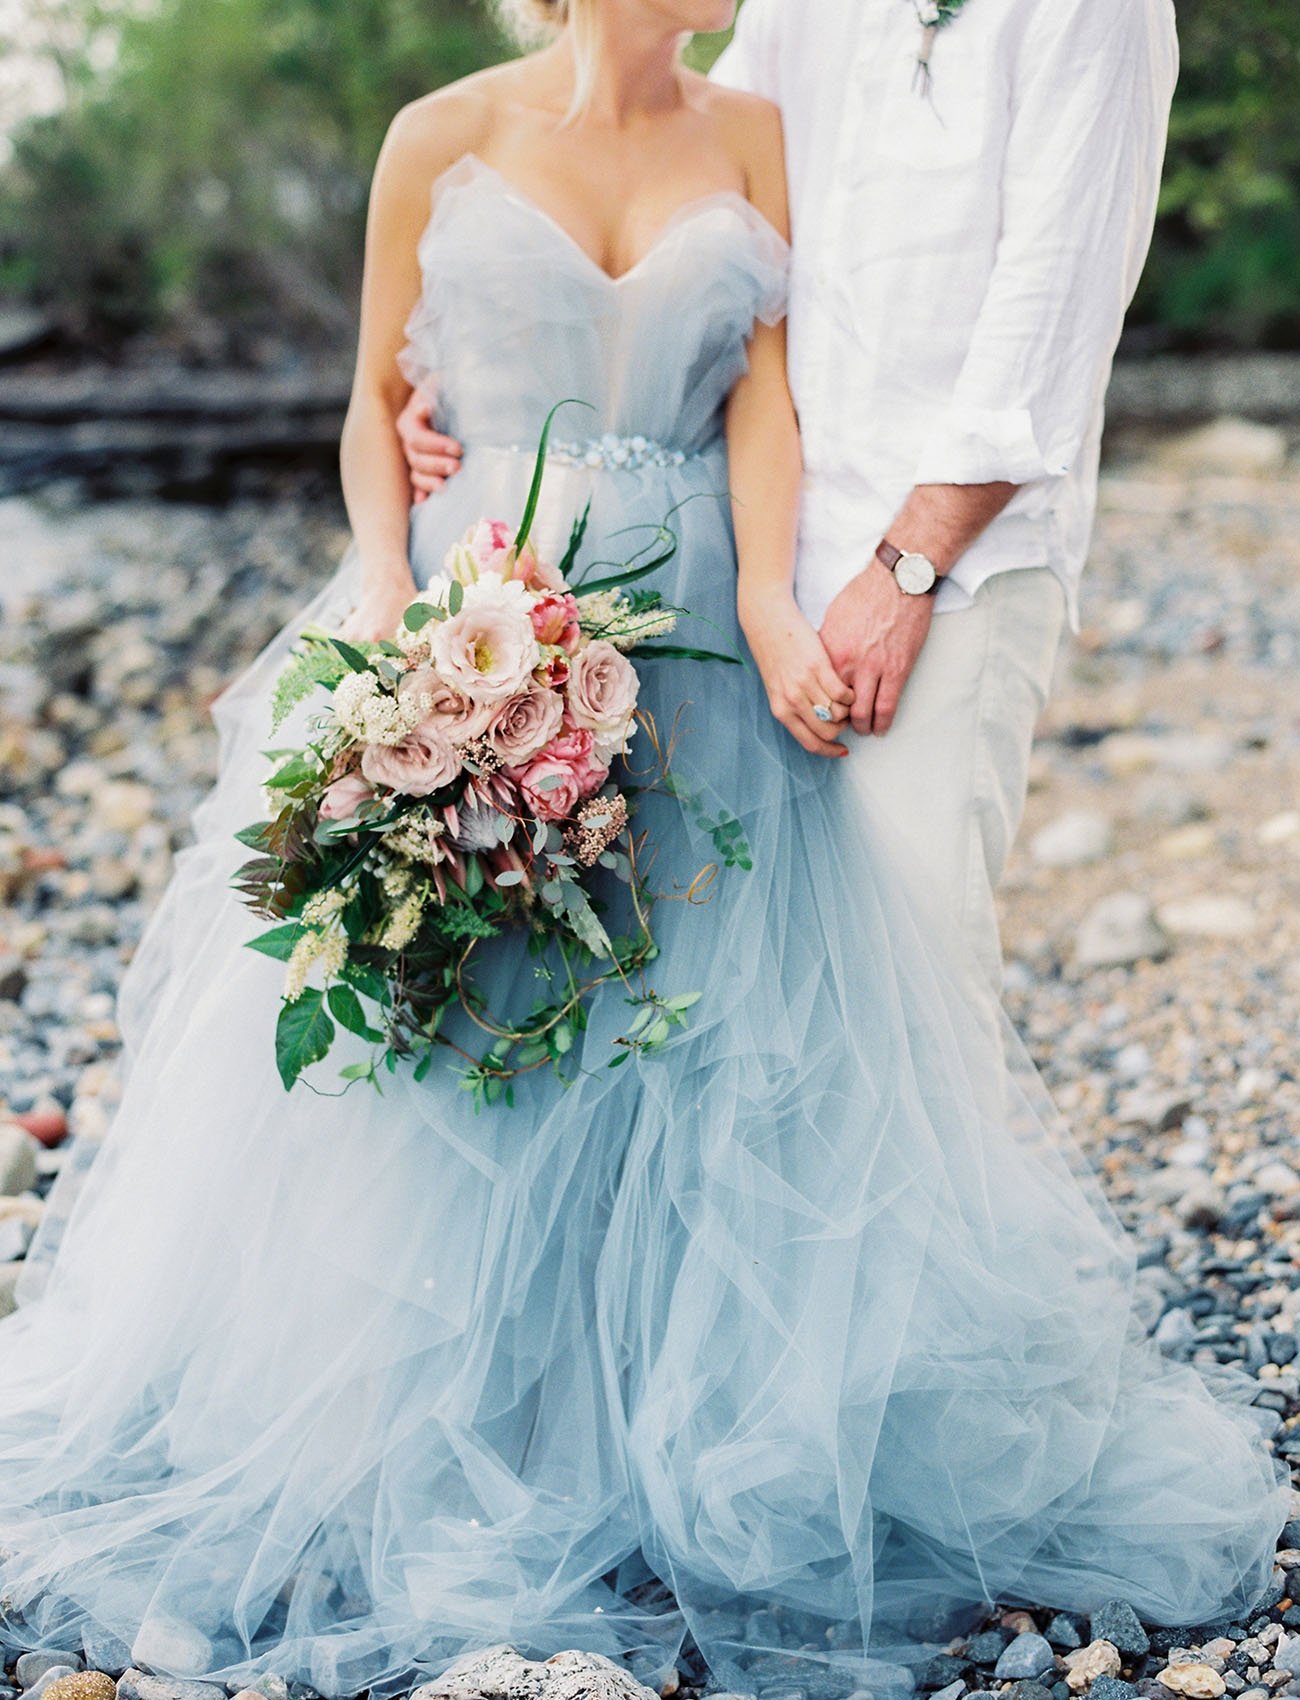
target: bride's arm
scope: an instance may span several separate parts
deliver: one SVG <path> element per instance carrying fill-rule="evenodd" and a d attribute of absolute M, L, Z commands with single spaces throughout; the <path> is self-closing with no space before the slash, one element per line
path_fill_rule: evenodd
<path fill-rule="evenodd" d="M 797 420 L 786 374 L 785 321 L 775 326 L 757 325 L 751 344 L 749 370 L 734 389 L 728 405 L 727 428 L 733 513 L 738 555 L 738 617 L 764 682 L 772 712 L 807 751 L 833 757 L 848 754 L 838 737 L 853 695 L 836 674 L 815 629 L 798 608 L 793 589 L 802 460 Z M 752 102 L 753 113 L 746 133 L 746 164 L 751 202 L 785 236 L 789 232 L 779 119 L 767 103 Z M 827 724 L 813 712 L 818 705 L 832 709 L 833 721 Z"/>
<path fill-rule="evenodd" d="M 473 144 L 477 103 L 463 95 L 425 97 L 400 111 L 390 127 L 376 165 L 369 202 L 357 357 L 351 396 L 341 439 L 340 464 L 344 497 L 361 568 L 361 599 L 345 626 L 345 635 L 367 640 L 390 635 L 416 591 L 408 555 L 411 489 L 396 422 L 410 390 L 395 361 L 404 340 L 404 326 L 421 287 L 416 247 L 429 214 L 430 184 Z"/>

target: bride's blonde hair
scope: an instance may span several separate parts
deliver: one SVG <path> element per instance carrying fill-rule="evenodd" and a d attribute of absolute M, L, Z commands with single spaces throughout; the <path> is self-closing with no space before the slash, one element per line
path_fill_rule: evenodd
<path fill-rule="evenodd" d="M 572 31 L 576 70 L 574 94 L 566 122 L 578 115 L 589 99 L 595 76 L 596 46 L 593 16 L 595 0 L 495 0 L 497 12 L 508 30 L 522 46 L 532 47 L 551 39 L 568 26 Z"/>

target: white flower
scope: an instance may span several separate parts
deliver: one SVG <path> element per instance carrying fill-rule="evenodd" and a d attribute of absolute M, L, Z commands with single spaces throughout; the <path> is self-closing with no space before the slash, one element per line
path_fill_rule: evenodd
<path fill-rule="evenodd" d="M 335 688 L 332 699 L 332 710 L 335 721 L 352 740 L 366 744 L 401 745 L 418 722 L 422 713 L 419 701 L 403 700 L 383 690 L 375 673 L 366 671 L 349 673 Z"/>
<path fill-rule="evenodd" d="M 519 581 L 504 581 L 489 572 L 465 588 L 460 611 L 439 624 L 431 640 L 431 656 L 438 673 L 453 688 L 477 703 L 495 703 L 522 691 L 541 655 L 528 612 L 535 599 Z"/>
<path fill-rule="evenodd" d="M 348 895 L 337 887 L 315 894 L 304 906 L 301 916 L 304 922 L 310 924 L 320 924 L 327 923 L 340 913 L 348 901 Z"/>
<path fill-rule="evenodd" d="M 411 942 L 419 928 L 423 907 L 423 892 L 415 890 L 404 897 L 388 918 L 377 941 L 381 947 L 392 951 L 400 951 Z"/>

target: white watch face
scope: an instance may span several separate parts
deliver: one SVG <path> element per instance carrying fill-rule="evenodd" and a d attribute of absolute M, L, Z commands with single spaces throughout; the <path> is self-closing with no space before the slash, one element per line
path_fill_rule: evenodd
<path fill-rule="evenodd" d="M 896 563 L 894 573 L 900 587 L 906 594 L 917 595 L 926 594 L 936 582 L 936 571 L 931 561 L 921 553 L 904 553 Z"/>

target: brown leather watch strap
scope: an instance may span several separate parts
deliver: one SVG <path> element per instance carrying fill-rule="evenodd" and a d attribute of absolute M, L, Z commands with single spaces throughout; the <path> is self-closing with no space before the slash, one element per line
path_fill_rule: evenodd
<path fill-rule="evenodd" d="M 875 551 L 876 558 L 888 569 L 892 572 L 901 558 L 903 552 L 886 540 L 882 540 Z"/>

